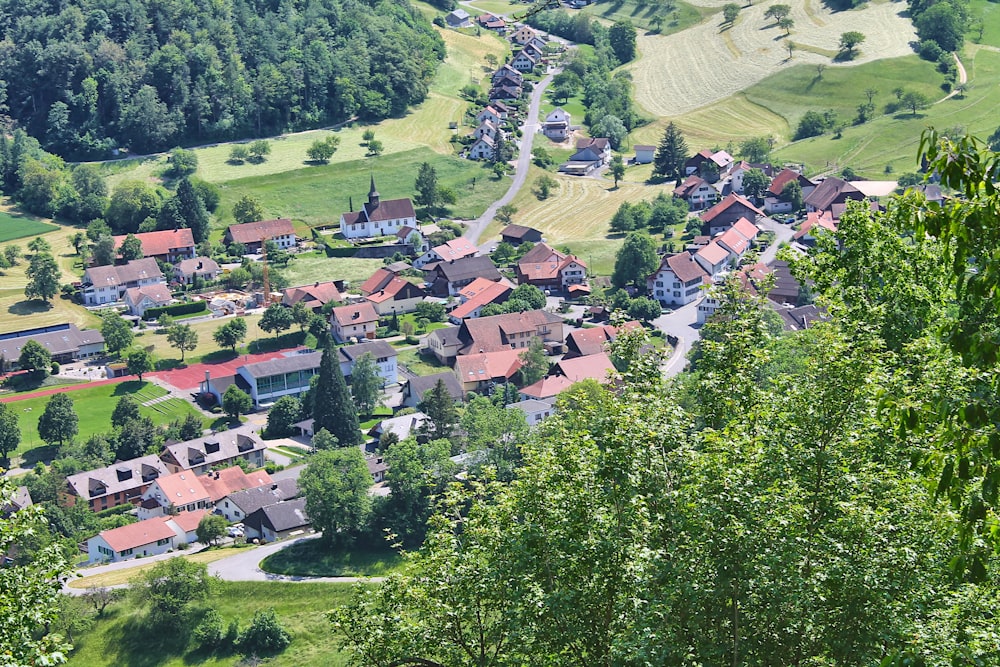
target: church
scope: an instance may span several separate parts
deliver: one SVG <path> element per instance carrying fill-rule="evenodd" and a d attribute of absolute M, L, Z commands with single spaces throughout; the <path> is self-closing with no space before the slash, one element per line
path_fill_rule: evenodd
<path fill-rule="evenodd" d="M 381 201 L 372 175 L 368 201 L 360 210 L 343 213 L 340 218 L 341 232 L 345 239 L 364 238 L 395 235 L 405 225 L 416 229 L 416 217 L 411 199 L 407 198 Z"/>

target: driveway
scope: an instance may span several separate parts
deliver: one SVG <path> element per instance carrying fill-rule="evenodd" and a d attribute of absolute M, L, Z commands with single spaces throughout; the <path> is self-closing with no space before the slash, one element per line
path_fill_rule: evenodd
<path fill-rule="evenodd" d="M 555 74 L 559 72 L 562 68 L 552 71 L 546 76 L 534 87 L 525 121 L 521 127 L 522 135 L 513 181 L 505 194 L 487 208 L 483 215 L 469 223 L 463 235 L 474 244 L 478 244 L 479 239 L 486 227 L 493 219 L 498 208 L 511 202 L 525 182 L 530 164 L 532 147 L 535 135 L 540 129 L 540 123 L 538 117 L 542 97 L 547 87 L 551 82 Z"/>
<path fill-rule="evenodd" d="M 208 564 L 209 574 L 216 576 L 226 581 L 279 581 L 302 582 L 353 583 L 360 582 L 375 582 L 382 581 L 382 577 L 299 577 L 280 575 L 265 572 L 259 568 L 260 562 L 270 555 L 301 541 L 320 538 L 318 535 L 309 535 L 294 539 L 273 543 L 251 550 L 241 552 L 231 557 L 219 560 Z"/>
<path fill-rule="evenodd" d="M 770 264 L 775 258 L 779 246 L 784 242 L 790 242 L 795 232 L 795 224 L 782 224 L 768 217 L 764 217 L 757 221 L 758 226 L 763 230 L 770 231 L 775 233 L 775 240 L 761 253 L 759 261 L 766 264 Z"/>
<path fill-rule="evenodd" d="M 665 377 L 674 377 L 683 371 L 687 364 L 687 354 L 699 337 L 701 324 L 697 324 L 697 307 L 700 300 L 678 308 L 671 313 L 659 317 L 652 321 L 653 326 L 669 335 L 676 337 L 677 341 L 673 354 L 664 363 L 662 368 Z"/>

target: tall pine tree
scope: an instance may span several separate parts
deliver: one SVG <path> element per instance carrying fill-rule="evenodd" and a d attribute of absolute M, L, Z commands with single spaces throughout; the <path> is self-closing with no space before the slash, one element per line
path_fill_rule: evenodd
<path fill-rule="evenodd" d="M 341 447 L 361 445 L 362 439 L 356 408 L 340 368 L 336 350 L 328 336 L 324 345 L 317 384 L 312 392 L 314 433 L 324 428 L 337 439 Z"/>
<path fill-rule="evenodd" d="M 688 156 L 688 148 L 683 135 L 673 122 L 670 122 L 666 128 L 662 139 L 659 145 L 654 158 L 654 174 L 668 178 L 680 179 L 683 175 L 683 168 Z"/>
<path fill-rule="evenodd" d="M 179 211 L 186 224 L 191 230 L 196 243 L 200 243 L 208 237 L 209 226 L 210 222 L 208 213 L 201 198 L 196 191 L 188 178 L 183 178 L 178 185 L 176 197 L 179 207 Z"/>

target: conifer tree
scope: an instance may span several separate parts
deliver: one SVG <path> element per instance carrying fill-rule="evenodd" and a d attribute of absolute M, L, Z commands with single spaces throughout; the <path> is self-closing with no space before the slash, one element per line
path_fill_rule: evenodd
<path fill-rule="evenodd" d="M 318 379 L 313 395 L 313 407 L 314 433 L 324 428 L 336 437 L 341 447 L 361 444 L 362 440 L 356 408 L 340 368 L 336 351 L 331 340 L 327 336 L 322 355 Z"/>
<path fill-rule="evenodd" d="M 687 159 L 688 149 L 683 135 L 672 121 L 666 128 L 662 139 L 654 157 L 654 174 L 668 178 L 675 178 L 679 180 L 682 176 L 683 165 Z"/>
<path fill-rule="evenodd" d="M 179 183 L 176 196 L 180 213 L 188 227 L 192 230 L 192 234 L 196 243 L 203 241 L 208 235 L 210 221 L 208 213 L 201 198 L 196 191 L 188 178 L 183 178 Z"/>
<path fill-rule="evenodd" d="M 419 410 L 425 413 L 429 419 L 420 428 L 433 440 L 443 438 L 447 439 L 451 438 L 459 421 L 459 416 L 453 399 L 442 380 L 438 380 L 434 387 L 426 392 L 418 406 Z"/>

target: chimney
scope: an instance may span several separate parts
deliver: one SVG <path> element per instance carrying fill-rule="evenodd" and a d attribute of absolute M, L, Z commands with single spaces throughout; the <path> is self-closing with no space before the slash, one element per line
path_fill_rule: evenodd
<path fill-rule="evenodd" d="M 314 284 L 314 287 L 318 287 L 319 283 L 317 280 Z"/>
<path fill-rule="evenodd" d="M 210 380 L 210 372 L 211 371 L 207 370 L 205 372 L 205 381 L 207 384 Z"/>

